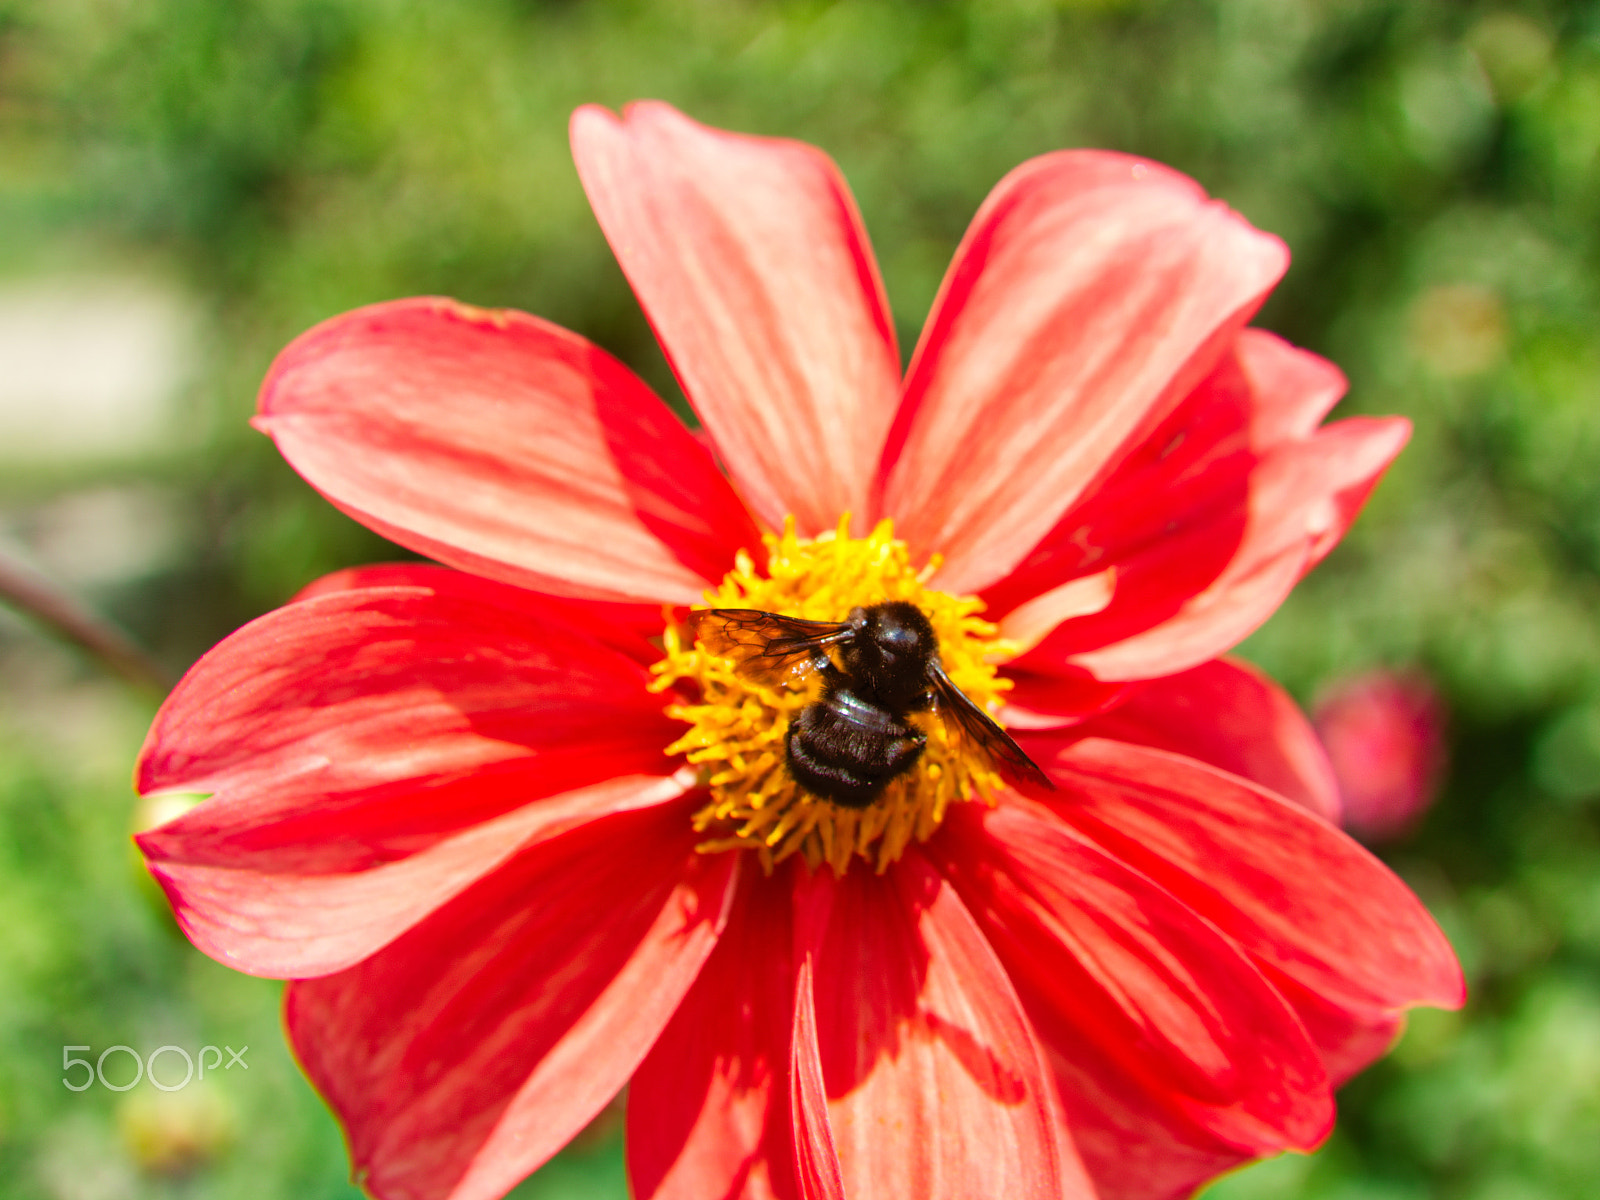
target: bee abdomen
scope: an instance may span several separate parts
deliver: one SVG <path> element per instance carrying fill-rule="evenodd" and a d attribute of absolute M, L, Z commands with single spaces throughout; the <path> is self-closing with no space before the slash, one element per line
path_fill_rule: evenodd
<path fill-rule="evenodd" d="M 787 760 L 795 781 L 815 795 L 847 807 L 864 808 L 874 802 L 892 779 L 910 769 L 926 748 L 924 733 L 882 709 L 842 690 L 802 709 L 791 724 L 786 737 Z"/>

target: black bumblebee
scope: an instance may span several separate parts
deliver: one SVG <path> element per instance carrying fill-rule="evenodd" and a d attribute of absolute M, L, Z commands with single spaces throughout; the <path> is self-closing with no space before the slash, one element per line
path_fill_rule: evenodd
<path fill-rule="evenodd" d="M 689 634 L 712 653 L 733 659 L 742 675 L 770 686 L 800 686 L 816 674 L 824 681 L 820 698 L 799 711 L 786 735 L 787 764 L 795 781 L 813 794 L 849 808 L 866 808 L 878 798 L 887 784 L 913 766 L 925 750 L 926 734 L 906 719 L 910 713 L 931 710 L 997 766 L 1046 787 L 1053 786 L 1010 736 L 950 680 L 940 662 L 937 636 L 925 613 L 907 601 L 892 601 L 853 609 L 844 622 L 813 621 L 752 609 L 718 609 L 689 612 L 685 622 Z M 829 655 L 830 647 L 838 650 L 838 666 Z"/>

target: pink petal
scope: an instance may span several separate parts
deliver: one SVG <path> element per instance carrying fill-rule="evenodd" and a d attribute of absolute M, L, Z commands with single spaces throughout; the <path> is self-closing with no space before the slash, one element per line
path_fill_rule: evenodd
<path fill-rule="evenodd" d="M 641 1060 L 712 951 L 733 891 L 735 858 L 698 855 L 685 808 L 675 807 L 609 817 L 519 854 L 379 953 L 341 974 L 290 985 L 284 1018 L 301 1065 L 343 1122 L 357 1177 L 372 1194 L 391 1200 L 495 1200 L 559 1149 L 615 1095 Z"/>
<path fill-rule="evenodd" d="M 1410 423 L 1402 418 L 1354 418 L 1325 427 L 1312 441 L 1286 444 L 1268 454 L 1251 473 L 1247 516 L 1234 553 L 1212 583 L 1185 598 L 1173 614 L 1155 622 L 1136 602 L 1122 612 L 1115 603 L 1104 613 L 1062 624 L 1027 661 L 1033 666 L 1050 656 L 1084 668 L 1106 681 L 1156 678 L 1194 666 L 1227 651 L 1258 627 L 1277 608 L 1297 581 L 1338 543 L 1384 471 L 1409 438 Z M 1179 540 L 1153 550 L 1146 571 L 1153 580 L 1170 562 Z M 1174 590 L 1155 581 L 1148 591 L 1157 598 Z"/>
<path fill-rule="evenodd" d="M 749 518 L 708 454 L 649 389 L 619 362 L 576 335 L 523 313 L 473 309 L 450 300 L 423 298 L 376 305 L 332 319 L 301 336 L 279 355 L 262 388 L 257 421 L 296 470 L 341 509 L 398 543 L 458 567 L 557 594 L 684 603 L 698 601 L 707 582 L 721 579 L 738 549 L 759 544 Z"/>
<path fill-rule="evenodd" d="M 1079 736 L 1107 738 L 1182 754 L 1253 781 L 1337 825 L 1340 816 L 1339 790 L 1328 758 L 1312 726 L 1290 695 L 1254 666 L 1237 659 L 1220 659 L 1132 690 L 1114 709 L 1075 726 Z"/>
<path fill-rule="evenodd" d="M 790 1076 L 791 1109 L 796 1145 L 796 1175 L 802 1200 L 844 1200 L 843 1180 L 827 1116 L 825 1088 L 818 1048 L 813 987 L 813 963 L 809 956 L 801 961 L 797 974 Z"/>
<path fill-rule="evenodd" d="M 1421 1004 L 1457 1008 L 1464 1000 L 1464 983 L 1453 950 L 1418 899 L 1376 858 L 1331 825 L 1273 794 L 1190 759 L 1159 750 L 1099 739 L 1070 742 L 1033 734 L 1024 746 L 1061 790 L 1041 796 L 1059 817 L 1147 876 L 1213 923 L 1266 967 L 1282 973 L 1329 1002 L 1349 1010 L 1391 1010 Z"/>
<path fill-rule="evenodd" d="M 787 868 L 770 880 L 746 871 L 717 948 L 635 1076 L 629 1090 L 627 1152 L 633 1194 L 642 1200 L 799 1200 L 790 1088 L 787 1078 L 795 1038 L 791 1012 L 795 991 Z"/>
<path fill-rule="evenodd" d="M 646 669 L 567 621 L 576 610 L 441 571 L 430 586 L 336 592 L 279 610 L 243 628 L 208 654 L 180 683 L 157 716 L 138 766 L 141 793 L 212 792 L 211 800 L 138 839 L 190 936 L 200 948 L 235 967 L 258 974 L 307 976 L 338 970 L 369 954 L 527 843 L 610 811 L 666 802 L 691 784 L 662 752 L 678 731 L 646 689 Z"/>
<path fill-rule="evenodd" d="M 928 848 L 933 861 L 959 891 L 1022 996 L 1031 1024 L 1058 1055 L 1070 1059 L 1080 1045 L 1096 1045 L 1149 1099 L 1149 1107 L 1166 1107 L 1228 1145 L 1254 1153 L 1313 1147 L 1332 1129 L 1333 1107 L 1325 1071 L 1293 1011 L 1238 947 L 1167 892 L 1020 798 L 993 810 L 974 805 L 957 806 Z"/>
<path fill-rule="evenodd" d="M 866 233 L 844 180 L 825 154 L 798 142 L 743 136 L 703 127 L 663 103 L 631 104 L 621 119 L 594 105 L 577 110 L 570 126 L 575 162 L 595 213 L 687 393 L 751 509 L 771 528 L 793 513 L 802 535 L 832 528 L 845 510 L 863 514 L 868 486 L 897 401 L 899 364 L 892 323 Z"/>
<path fill-rule="evenodd" d="M 1194 182 L 1155 164 L 1106 152 L 1066 151 L 1030 160 L 1002 179 L 976 215 L 941 289 L 908 375 L 904 401 L 885 449 L 881 511 L 897 517 L 897 531 L 919 553 L 942 552 L 941 587 L 956 592 L 978 591 L 1009 573 L 1129 446 L 1137 444 L 1197 384 L 1232 340 L 1288 265 L 1284 246 L 1204 195 Z"/>
<path fill-rule="evenodd" d="M 824 875 L 813 883 L 831 890 L 831 913 L 816 945 L 816 1018 L 829 1117 L 847 1194 L 855 1200 L 883 1200 L 1023 1196 L 1092 1198 L 1095 1193 L 1062 1129 L 1042 1056 L 1005 972 L 954 890 L 913 849 L 881 878 L 854 870 L 837 882 Z"/>

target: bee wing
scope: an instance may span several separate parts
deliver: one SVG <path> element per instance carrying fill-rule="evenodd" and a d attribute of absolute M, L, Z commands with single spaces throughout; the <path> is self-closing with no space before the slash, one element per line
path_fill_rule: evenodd
<path fill-rule="evenodd" d="M 851 635 L 848 624 L 807 620 L 753 609 L 708 609 L 689 612 L 683 622 L 688 635 L 710 653 L 733 659 L 741 675 L 770 686 L 797 686 L 814 671 L 814 652 L 848 639 Z"/>
<path fill-rule="evenodd" d="M 1020 778 L 1052 790 L 1055 785 L 1002 728 L 955 684 L 938 664 L 930 664 L 930 673 L 935 699 L 935 709 L 940 718 L 955 727 L 969 744 L 981 750 L 993 764 L 1014 778 Z"/>

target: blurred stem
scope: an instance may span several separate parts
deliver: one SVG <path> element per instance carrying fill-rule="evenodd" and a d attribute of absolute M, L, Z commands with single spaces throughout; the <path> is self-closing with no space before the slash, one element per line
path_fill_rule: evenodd
<path fill-rule="evenodd" d="M 97 659 L 101 665 L 136 687 L 164 695 L 175 685 L 172 677 L 127 635 L 11 551 L 0 544 L 0 598 Z"/>

